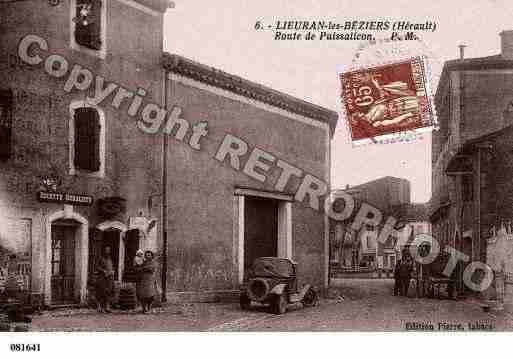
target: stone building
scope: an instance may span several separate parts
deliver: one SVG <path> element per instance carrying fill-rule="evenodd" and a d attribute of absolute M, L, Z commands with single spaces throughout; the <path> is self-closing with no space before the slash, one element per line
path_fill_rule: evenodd
<path fill-rule="evenodd" d="M 513 122 L 512 110 L 513 90 L 513 30 L 501 32 L 501 54 L 493 56 L 467 59 L 463 58 L 446 62 L 438 87 L 435 100 L 441 129 L 432 134 L 432 177 L 433 189 L 430 218 L 434 237 L 443 245 L 448 245 L 468 255 L 469 260 L 486 262 L 486 239 L 503 223 L 511 220 L 512 189 L 510 180 L 512 172 L 511 144 L 512 138 L 511 126 Z"/>
<path fill-rule="evenodd" d="M 167 288 L 170 293 L 236 290 L 248 266 L 256 255 L 282 255 L 299 261 L 302 278 L 320 286 L 327 283 L 328 224 L 326 216 L 308 204 L 316 200 L 311 182 L 329 184 L 330 142 L 337 119 L 337 113 L 176 55 L 163 54 L 163 14 L 171 3 L 164 0 L 77 0 L 54 2 L 34 1 L 0 2 L 0 276 L 0 286 L 14 276 L 22 289 L 42 295 L 46 304 L 53 305 L 86 301 L 94 276 L 96 259 L 105 246 L 112 247 L 116 279 L 123 281 L 137 248 L 154 250 L 160 259 L 167 258 Z M 162 251 L 162 236 L 166 231 L 168 240 L 167 257 Z"/>
<path fill-rule="evenodd" d="M 240 283 L 254 258 L 261 256 L 280 256 L 291 257 L 298 261 L 302 279 L 321 285 L 327 281 L 327 221 L 324 215 L 293 199 L 305 173 L 310 173 L 329 184 L 330 141 L 336 122 L 337 114 L 262 86 L 176 55 L 165 55 L 164 67 L 168 73 L 168 105 L 172 111 L 179 110 L 183 119 L 191 123 L 208 122 L 208 133 L 199 151 L 186 144 L 189 134 L 181 141 L 173 140 L 169 154 L 169 220 L 171 248 L 169 254 L 169 285 L 177 291 L 212 289 L 231 289 L 235 283 Z M 301 169 L 288 183 L 278 184 L 286 162 Z M 223 152 L 221 143 L 238 148 L 247 147 L 240 155 L 241 161 Z M 249 167 L 256 149 L 267 164 L 254 171 Z M 180 137 L 181 126 L 173 137 Z"/>

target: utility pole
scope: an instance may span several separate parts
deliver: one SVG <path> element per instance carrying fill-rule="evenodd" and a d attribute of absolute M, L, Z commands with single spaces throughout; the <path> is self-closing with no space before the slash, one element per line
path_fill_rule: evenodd
<path fill-rule="evenodd" d="M 162 194 L 162 255 L 161 281 L 162 289 L 161 298 L 161 302 L 167 302 L 167 278 L 168 256 L 168 240 L 167 233 L 168 235 L 167 208 L 167 169 L 168 139 L 167 135 L 163 130 L 162 134 L 163 138 L 162 145 Z M 164 107 L 167 111 L 168 103 L 168 71 L 164 69 L 164 81 L 163 92 L 164 100 L 163 98 Z"/>

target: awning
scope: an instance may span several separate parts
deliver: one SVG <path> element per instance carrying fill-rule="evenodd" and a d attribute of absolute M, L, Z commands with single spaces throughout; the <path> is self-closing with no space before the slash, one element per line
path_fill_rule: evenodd
<path fill-rule="evenodd" d="M 451 158 L 445 170 L 445 171 L 448 176 L 465 175 L 472 174 L 473 168 L 472 161 L 472 157 L 468 155 L 464 155 L 458 154 Z"/>

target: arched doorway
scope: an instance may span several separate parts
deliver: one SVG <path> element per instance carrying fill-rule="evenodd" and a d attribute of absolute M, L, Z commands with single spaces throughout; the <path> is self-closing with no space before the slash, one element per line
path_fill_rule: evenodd
<path fill-rule="evenodd" d="M 93 261 L 92 266 L 92 270 L 94 270 L 97 258 L 99 259 L 105 247 L 110 247 L 111 251 L 111 257 L 113 262 L 115 274 L 115 280 L 122 281 L 125 264 L 125 240 L 124 242 L 125 235 L 128 229 L 124 223 L 117 221 L 105 221 L 96 226 L 98 232 L 97 234 L 90 244 L 90 256 Z"/>
<path fill-rule="evenodd" d="M 74 212 L 72 206 L 65 206 L 64 210 L 55 212 L 47 217 L 46 224 L 46 253 L 46 257 L 44 269 L 45 273 L 44 297 L 47 304 L 56 305 L 80 302 L 84 302 L 86 297 L 86 289 L 88 258 L 88 220 L 78 213 Z"/>

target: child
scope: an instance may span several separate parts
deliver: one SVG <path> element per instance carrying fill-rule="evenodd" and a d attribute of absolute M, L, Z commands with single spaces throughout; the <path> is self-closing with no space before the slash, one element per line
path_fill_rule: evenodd
<path fill-rule="evenodd" d="M 133 262 L 134 267 L 141 266 L 144 262 L 144 254 L 143 250 L 139 249 L 138 251 L 137 249 L 136 255 L 134 259 L 134 264 Z"/>

